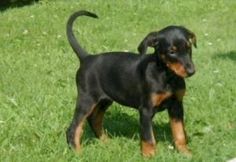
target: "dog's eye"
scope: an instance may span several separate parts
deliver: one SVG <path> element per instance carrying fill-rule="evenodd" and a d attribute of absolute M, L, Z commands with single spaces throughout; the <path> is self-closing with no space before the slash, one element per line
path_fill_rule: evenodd
<path fill-rule="evenodd" d="M 168 53 L 171 55 L 175 55 L 176 52 L 172 50 Z"/>

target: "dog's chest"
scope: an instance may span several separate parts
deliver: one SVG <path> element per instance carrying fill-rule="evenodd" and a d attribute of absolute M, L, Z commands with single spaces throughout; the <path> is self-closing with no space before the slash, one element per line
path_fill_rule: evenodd
<path fill-rule="evenodd" d="M 151 93 L 150 98 L 151 103 L 152 107 L 159 107 L 164 101 L 168 99 L 172 96 L 173 96 L 173 93 L 169 91 L 165 91 L 167 92 L 155 92 Z"/>
<path fill-rule="evenodd" d="M 150 98 L 149 100 L 151 103 L 152 107 L 159 107 L 166 101 L 170 99 L 176 99 L 180 101 L 182 101 L 183 98 L 185 94 L 185 88 L 184 83 L 178 83 L 181 81 L 174 81 L 170 82 L 166 81 L 165 84 L 162 84 L 156 87 L 152 87 L 152 91 L 149 94 Z"/>
<path fill-rule="evenodd" d="M 151 103 L 152 107 L 161 107 L 164 102 L 170 99 L 174 99 L 174 98 L 178 100 L 182 100 L 185 90 L 185 84 L 184 80 L 171 74 L 166 71 L 163 71 L 163 69 L 159 69 L 161 70 L 159 71 L 154 72 L 153 67 L 151 67 L 147 76 L 147 82 L 149 86 L 149 103 Z"/>
<path fill-rule="evenodd" d="M 164 105 L 162 104 L 169 103 L 164 101 L 172 101 L 173 99 L 178 101 L 182 101 L 185 94 L 185 88 L 182 89 L 178 89 L 174 91 L 168 91 L 156 92 L 152 92 L 150 95 L 150 100 L 149 100 L 151 104 L 152 107 L 161 107 Z"/>

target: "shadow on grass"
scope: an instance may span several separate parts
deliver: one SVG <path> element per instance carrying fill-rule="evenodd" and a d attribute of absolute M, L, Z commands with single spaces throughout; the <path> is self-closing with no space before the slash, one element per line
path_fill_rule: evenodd
<path fill-rule="evenodd" d="M 140 140 L 139 133 L 140 135 L 139 127 L 140 129 L 139 118 L 138 114 L 137 112 L 137 117 L 128 115 L 127 113 L 123 113 L 121 112 L 117 113 L 113 113 L 107 112 L 104 121 L 104 127 L 108 134 L 113 137 L 123 137 L 131 139 Z M 153 126 L 155 137 L 157 141 L 169 142 L 171 143 L 172 142 L 172 138 L 169 123 L 163 123 L 159 124 L 155 123 Z M 95 137 L 88 124 L 87 125 L 85 129 L 85 135 L 84 139 L 89 143 L 90 139 L 92 142 L 94 137 L 95 139 Z"/>
<path fill-rule="evenodd" d="M 236 61 L 236 51 L 229 51 L 231 52 L 222 53 L 218 53 L 213 56 L 213 59 L 225 59 L 223 60 L 229 59 L 233 61 Z"/>
<path fill-rule="evenodd" d="M 0 0 L 0 12 L 4 11 L 10 8 L 15 8 L 22 7 L 28 5 L 33 5 L 33 4 L 38 2 L 40 0 Z"/>

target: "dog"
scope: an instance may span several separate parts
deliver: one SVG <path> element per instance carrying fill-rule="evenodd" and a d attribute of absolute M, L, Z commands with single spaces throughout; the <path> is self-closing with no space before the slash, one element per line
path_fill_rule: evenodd
<path fill-rule="evenodd" d="M 141 152 L 143 156 L 150 157 L 155 155 L 156 142 L 153 131 L 152 123 L 152 119 L 157 112 L 167 109 L 170 119 L 171 128 L 176 149 L 182 153 L 190 155 L 192 151 L 188 150 L 184 122 L 183 99 L 186 89 L 184 78 L 188 77 L 194 74 L 195 70 L 191 57 L 192 53 L 192 45 L 196 46 L 196 37 L 194 33 L 183 27 L 177 26 L 170 26 L 158 32 L 152 32 L 147 35 L 137 48 L 140 54 L 129 52 L 109 52 L 98 55 L 90 55 L 79 44 L 73 32 L 73 24 L 77 17 L 84 16 L 95 18 L 99 18 L 96 14 L 83 10 L 74 13 L 70 16 L 67 22 L 67 37 L 70 44 L 80 61 L 80 67 L 76 74 L 76 80 L 78 95 L 74 115 L 71 123 L 66 133 L 68 144 L 77 151 L 81 151 L 81 138 L 85 121 L 87 120 L 96 137 L 103 140 L 107 138 L 106 134 L 103 127 L 103 119 L 105 112 L 112 103 L 114 101 L 122 105 L 135 108 L 139 111 L 140 119 L 140 124 Z M 148 46 L 155 49 L 154 53 L 146 55 Z"/>

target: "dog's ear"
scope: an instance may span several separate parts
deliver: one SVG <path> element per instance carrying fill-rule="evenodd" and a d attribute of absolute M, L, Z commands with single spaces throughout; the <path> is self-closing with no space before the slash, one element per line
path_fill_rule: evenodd
<path fill-rule="evenodd" d="M 158 45 L 159 41 L 159 36 L 158 32 L 152 32 L 148 34 L 139 45 L 138 48 L 139 53 L 142 55 L 146 54 L 148 46 L 149 47 L 156 47 Z"/>
<path fill-rule="evenodd" d="M 197 48 L 197 40 L 196 36 L 193 32 L 189 31 L 189 38 L 188 38 L 190 43 L 193 44 L 194 47 Z"/>

